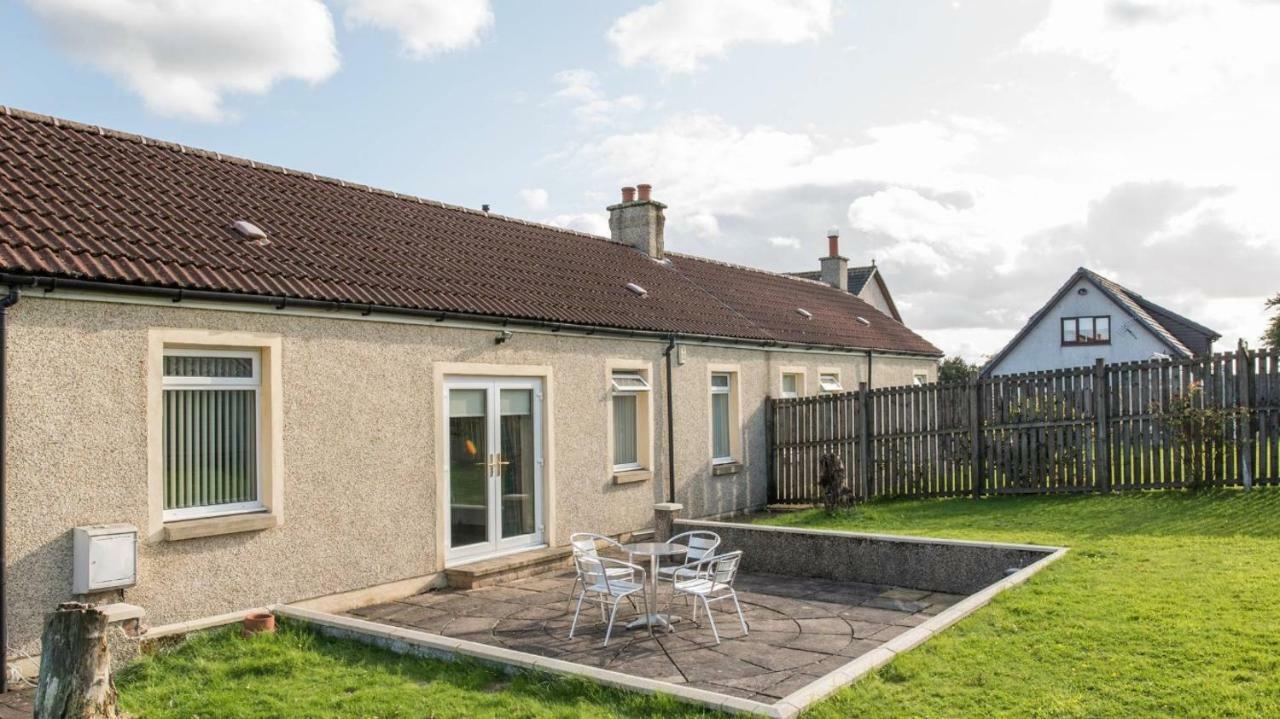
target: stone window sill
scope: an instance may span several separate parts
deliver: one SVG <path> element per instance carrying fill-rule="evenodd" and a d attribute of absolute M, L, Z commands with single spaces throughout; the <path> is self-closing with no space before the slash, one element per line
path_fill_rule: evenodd
<path fill-rule="evenodd" d="M 618 485 L 649 481 L 652 479 L 653 475 L 652 471 L 647 469 L 638 469 L 615 472 L 612 477 L 613 483 Z"/>
<path fill-rule="evenodd" d="M 720 464 L 716 464 L 712 466 L 712 476 L 722 476 L 735 475 L 739 473 L 743 470 L 744 466 L 741 462 L 728 462 Z"/>
<path fill-rule="evenodd" d="M 169 522 L 164 524 L 164 541 L 177 541 L 235 533 L 259 531 L 276 527 L 281 524 L 278 516 L 269 512 L 255 512 L 251 513 Z"/>

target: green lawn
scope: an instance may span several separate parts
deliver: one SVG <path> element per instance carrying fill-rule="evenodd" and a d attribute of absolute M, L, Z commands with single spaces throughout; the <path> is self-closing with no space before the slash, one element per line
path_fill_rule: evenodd
<path fill-rule="evenodd" d="M 209 719 L 346 718 L 501 717 L 508 719 L 531 717 L 696 717 L 710 714 L 663 697 L 651 697 L 608 689 L 586 681 L 531 674 L 510 675 L 473 663 L 406 657 L 358 643 L 325 638 L 300 625 L 284 622 L 276 635 L 261 635 L 244 641 L 233 628 L 197 634 L 177 648 L 158 652 L 133 663 L 116 677 L 122 708 L 141 719 Z"/>
<path fill-rule="evenodd" d="M 831 519 L 816 511 L 771 518 L 777 524 L 1065 545 L 1073 549 L 1066 557 L 965 620 L 809 712 L 810 717 L 1280 717 L 1280 489 L 1250 492 L 1158 493 L 1100 497 L 1062 497 L 890 502 L 859 508 L 853 516 Z M 365 645 L 326 639 L 287 622 L 278 634 L 244 641 L 229 629 L 198 635 L 179 647 L 144 658 L 118 677 L 123 706 L 137 717 L 578 717 L 702 716 L 707 713 L 672 701 L 610 690 L 582 681 L 536 675 L 507 676 L 479 665 L 400 657 Z"/>
<path fill-rule="evenodd" d="M 859 508 L 852 517 L 829 518 L 819 511 L 775 517 L 771 524 L 1065 545 L 1073 551 L 1022 586 L 998 596 L 992 604 L 809 712 L 812 717 L 1280 717 L 1280 489 L 1251 492 L 1157 493 L 1102 496 L 887 502 Z"/>

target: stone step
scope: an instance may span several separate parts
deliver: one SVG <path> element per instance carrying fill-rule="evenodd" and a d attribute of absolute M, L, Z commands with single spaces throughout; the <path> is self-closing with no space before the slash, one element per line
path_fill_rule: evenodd
<path fill-rule="evenodd" d="M 544 547 L 469 563 L 444 569 L 448 587 L 459 589 L 471 589 L 497 585 L 514 580 L 570 569 L 572 565 L 572 552 L 570 546 Z M 621 542 L 649 541 L 653 535 L 651 529 L 622 535 L 616 538 Z"/>

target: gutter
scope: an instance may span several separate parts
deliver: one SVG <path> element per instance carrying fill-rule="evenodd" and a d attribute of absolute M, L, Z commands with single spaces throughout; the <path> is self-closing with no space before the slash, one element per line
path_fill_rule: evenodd
<path fill-rule="evenodd" d="M 641 338 L 664 341 L 672 339 L 693 343 L 719 343 L 750 348 L 809 351 L 818 350 L 835 353 L 854 354 L 871 351 L 914 357 L 931 358 L 935 355 L 898 350 L 851 347 L 838 345 L 786 342 L 775 340 L 754 340 L 715 335 L 636 330 L 605 326 L 497 316 L 465 312 L 415 309 L 378 304 L 320 300 L 282 295 L 265 295 L 126 284 L 7 273 L 0 273 L 0 284 L 41 290 L 46 294 L 62 289 L 77 291 L 170 299 L 175 304 L 185 300 L 265 306 L 280 310 L 292 308 L 335 312 L 353 312 L 365 318 L 375 312 L 384 315 L 434 320 L 438 322 L 457 321 L 491 324 L 505 328 L 526 328 L 626 338 Z"/>
<path fill-rule="evenodd" d="M 7 310 L 18 302 L 20 294 L 17 286 L 10 286 L 7 296 L 0 300 L 0 695 L 8 692 L 8 650 L 6 584 L 7 559 L 5 541 L 6 516 L 7 508 L 6 468 L 7 422 L 8 416 L 6 400 L 7 372 L 6 362 L 7 348 Z"/>

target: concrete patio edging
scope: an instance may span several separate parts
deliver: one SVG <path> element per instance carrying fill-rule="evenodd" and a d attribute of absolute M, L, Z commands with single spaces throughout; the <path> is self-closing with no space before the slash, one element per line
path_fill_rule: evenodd
<path fill-rule="evenodd" d="M 1026 582 L 1031 577 L 1064 556 L 1069 549 L 1040 546 L 1035 549 L 1053 549 L 1052 553 L 1011 575 L 969 596 L 918 626 L 842 666 L 782 699 L 774 705 L 782 710 L 782 716 L 790 717 L 888 663 L 897 656 L 914 648 L 991 602 L 994 597 L 1006 590 Z M 1029 548 L 1035 545 L 1015 545 Z"/>
<path fill-rule="evenodd" d="M 687 703 L 697 704 L 730 713 L 764 716 L 773 719 L 789 719 L 796 713 L 775 705 L 613 671 L 440 635 L 287 605 L 277 605 L 270 608 L 276 615 L 313 625 L 328 635 L 380 646 L 397 653 L 422 655 L 445 659 L 463 656 L 507 670 L 516 669 L 540 671 L 560 675 L 586 678 L 604 685 L 647 694 L 667 694 Z"/>

